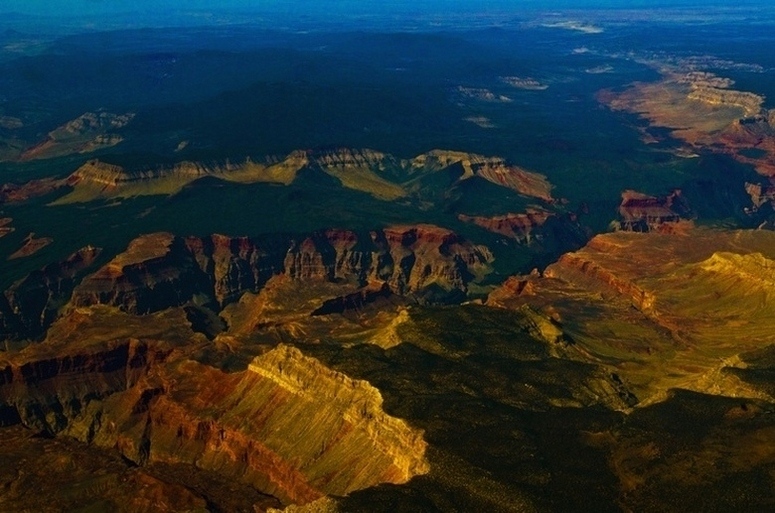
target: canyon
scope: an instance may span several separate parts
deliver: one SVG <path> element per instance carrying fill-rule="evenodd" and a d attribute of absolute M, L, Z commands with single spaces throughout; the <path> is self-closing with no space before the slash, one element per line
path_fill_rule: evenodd
<path fill-rule="evenodd" d="M 427 16 L 331 16 L 226 15 L 193 8 L 163 20 L 164 28 L 142 27 L 157 8 L 135 19 L 82 17 L 49 31 L 53 17 L 0 16 L 0 483 L 0 511 L 233 512 L 325 512 L 766 511 L 772 509 L 775 468 L 775 302 L 775 114 L 772 109 L 772 12 L 738 7 L 729 10 L 653 9 L 444 13 Z"/>

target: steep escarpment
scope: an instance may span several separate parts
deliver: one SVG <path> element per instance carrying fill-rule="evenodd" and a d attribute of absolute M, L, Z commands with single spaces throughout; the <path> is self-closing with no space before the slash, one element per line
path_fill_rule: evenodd
<path fill-rule="evenodd" d="M 514 309 L 528 305 L 560 322 L 584 353 L 610 363 L 622 378 L 633 384 L 636 395 L 646 404 L 665 400 L 669 388 L 681 388 L 706 393 L 755 398 L 767 397 L 768 392 L 743 385 L 729 373 L 739 354 L 771 344 L 774 304 L 772 296 L 775 243 L 775 234 L 766 230 L 727 232 L 695 229 L 685 234 L 640 233 L 619 232 L 597 236 L 582 250 L 564 255 L 541 275 L 513 278 L 489 296 L 488 304 Z"/>
<path fill-rule="evenodd" d="M 33 272 L 7 289 L 0 298 L 0 338 L 6 339 L 21 338 L 36 338 L 41 336 L 55 318 L 61 306 L 69 299 L 78 278 L 93 265 L 101 250 L 90 246 L 77 251 L 62 262 L 50 264 L 37 271 Z"/>
<path fill-rule="evenodd" d="M 597 259 L 595 253 L 588 257 L 588 251 L 564 254 L 557 263 L 548 267 L 544 273 L 545 277 L 564 281 L 614 294 L 626 298 L 633 306 L 642 311 L 648 311 L 653 308 L 656 299 L 654 294 L 644 289 L 629 278 L 627 274 L 617 272 L 616 267 L 607 266 L 604 260 Z M 587 247 L 599 251 L 606 251 L 605 242 L 599 237 L 591 240 Z"/>
<path fill-rule="evenodd" d="M 553 187 L 543 175 L 529 171 L 508 163 L 505 159 L 461 152 L 442 150 L 434 150 L 409 161 L 410 173 L 421 174 L 442 170 L 457 164 L 461 165 L 464 171 L 459 180 L 463 180 L 477 176 L 497 185 L 511 189 L 523 195 L 538 198 L 548 202 L 553 202 L 551 191 Z"/>
<path fill-rule="evenodd" d="M 117 256 L 94 274 L 87 277 L 74 290 L 71 303 L 75 306 L 84 306 L 94 304 L 105 304 L 115 306 L 132 313 L 149 313 L 185 303 L 201 292 L 206 292 L 212 287 L 186 247 L 184 240 L 167 233 L 160 233 L 138 238 L 131 242 L 126 252 Z"/>
<path fill-rule="evenodd" d="M 552 214 L 546 210 L 538 209 L 531 209 L 524 213 L 516 213 L 493 217 L 460 215 L 457 217 L 462 221 L 472 223 L 489 231 L 515 239 L 522 243 L 528 244 L 538 235 L 540 238 L 539 228 L 545 224 L 547 220 Z"/>
<path fill-rule="evenodd" d="M 193 301 L 213 305 L 219 309 L 236 300 L 245 292 L 258 292 L 273 275 L 284 274 L 296 280 L 354 281 L 362 285 L 372 282 L 385 282 L 395 294 L 422 296 L 430 288 L 439 289 L 446 294 L 465 294 L 470 282 L 487 273 L 492 256 L 486 247 L 474 245 L 448 230 L 430 225 L 397 226 L 362 234 L 341 230 L 328 230 L 301 237 L 231 238 L 219 235 L 205 238 L 183 238 L 164 233 L 147 235 L 134 240 L 127 250 L 93 275 L 86 278 L 74 291 L 72 302 L 76 307 L 97 304 L 113 305 L 132 313 L 147 313 Z"/>
<path fill-rule="evenodd" d="M 123 137 L 113 131 L 120 130 L 130 123 L 135 117 L 134 113 L 117 114 L 104 112 L 88 112 L 70 121 L 50 132 L 47 138 L 23 152 L 19 157 L 23 160 L 43 159 L 78 153 L 87 153 L 102 148 L 113 146 L 123 141 Z"/>
<path fill-rule="evenodd" d="M 690 100 L 694 100 L 713 105 L 735 106 L 743 108 L 747 115 L 754 115 L 760 112 L 764 97 L 750 92 L 740 91 L 698 83 L 693 83 L 691 92 L 687 95 Z"/>
<path fill-rule="evenodd" d="M 341 495 L 381 483 L 402 483 L 429 470 L 422 432 L 383 412 L 381 393 L 366 382 L 351 379 L 284 345 L 254 359 L 245 372 L 229 374 L 189 360 L 172 359 L 170 351 L 154 343 L 131 340 L 109 344 L 98 350 L 75 355 L 6 365 L 0 376 L 0 412 L 5 424 L 20 423 L 53 434 L 65 434 L 97 446 L 117 449 L 125 457 L 141 465 L 164 464 L 187 464 L 251 486 L 286 503 L 307 503 L 326 494 Z"/>
<path fill-rule="evenodd" d="M 691 210 L 680 189 L 676 189 L 666 196 L 660 197 L 650 196 L 630 190 L 622 192 L 622 201 L 619 207 L 619 229 L 638 232 L 653 231 L 670 231 L 675 229 L 676 225 L 681 219 L 691 216 Z"/>
<path fill-rule="evenodd" d="M 437 150 L 407 160 L 373 150 L 334 147 L 298 150 L 282 156 L 244 157 L 236 160 L 204 161 L 180 161 L 173 164 L 129 166 L 93 159 L 86 162 L 68 176 L 39 179 L 22 184 L 5 184 L 0 187 L 0 202 L 16 202 L 62 190 L 69 191 L 53 201 L 52 205 L 83 203 L 103 199 L 130 198 L 140 196 L 177 194 L 194 181 L 207 177 L 240 184 L 265 183 L 283 185 L 294 184 L 300 176 L 328 175 L 346 189 L 363 192 L 383 201 L 394 201 L 410 196 L 422 202 L 434 201 L 446 193 L 435 184 L 427 190 L 418 182 L 445 170 L 457 176 L 448 183 L 441 185 L 442 189 L 452 187 L 474 176 L 527 197 L 536 198 L 548 203 L 554 203 L 551 193 L 553 187 L 543 175 L 529 171 L 498 157 L 490 157 L 462 152 Z"/>
<path fill-rule="evenodd" d="M 132 339 L 123 339 L 59 356 L 54 355 L 35 360 L 24 360 L 14 359 L 0 363 L 0 424 L 7 425 L 18 423 L 51 434 L 58 433 L 67 427 L 70 422 L 88 408 L 90 403 L 132 387 L 148 372 L 151 367 L 165 358 L 170 349 L 162 345 Z"/>

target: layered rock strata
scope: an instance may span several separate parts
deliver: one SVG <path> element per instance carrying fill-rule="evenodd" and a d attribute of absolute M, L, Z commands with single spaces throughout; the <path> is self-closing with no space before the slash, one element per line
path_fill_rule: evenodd
<path fill-rule="evenodd" d="M 421 296 L 430 287 L 465 293 L 471 280 L 488 272 L 492 256 L 486 247 L 473 245 L 450 231 L 430 225 L 397 226 L 362 234 L 341 230 L 326 230 L 304 237 L 231 238 L 219 235 L 203 238 L 184 238 L 165 233 L 147 235 L 134 240 L 127 250 L 80 284 L 74 291 L 72 302 L 76 307 L 97 304 L 113 305 L 131 313 L 148 313 L 194 301 L 214 305 L 219 309 L 235 301 L 245 292 L 258 292 L 273 275 L 283 274 L 297 280 L 355 281 L 363 285 L 372 282 L 383 282 L 396 294 Z"/>

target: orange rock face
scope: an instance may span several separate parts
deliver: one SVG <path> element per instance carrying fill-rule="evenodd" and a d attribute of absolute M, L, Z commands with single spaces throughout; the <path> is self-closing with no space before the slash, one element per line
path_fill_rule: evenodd
<path fill-rule="evenodd" d="M 43 196 L 66 185 L 68 181 L 52 178 L 46 178 L 39 180 L 34 180 L 20 185 L 8 183 L 0 186 L 0 204 L 22 202 L 32 198 Z"/>
<path fill-rule="evenodd" d="M 631 231 L 666 231 L 664 225 L 678 224 L 682 217 L 690 214 L 690 210 L 679 189 L 678 188 L 665 197 L 654 197 L 629 190 L 622 192 L 622 201 L 619 208 L 620 224 L 620 229 Z"/>
<path fill-rule="evenodd" d="M 552 215 L 549 211 L 534 209 L 525 213 L 513 214 L 491 217 L 459 215 L 461 221 L 473 223 L 492 232 L 500 234 L 510 238 L 513 238 L 521 242 L 528 243 L 533 239 L 536 228 L 543 226 L 547 219 Z"/>
<path fill-rule="evenodd" d="M 222 475 L 274 496 L 286 503 L 308 503 L 326 494 L 341 495 L 384 482 L 402 483 L 429 470 L 422 432 L 383 412 L 380 392 L 367 383 L 333 371 L 294 348 L 282 346 L 254 359 L 246 371 L 230 374 L 177 356 L 163 343 L 129 340 L 107 343 L 66 356 L 6 363 L 0 367 L 0 421 L 6 425 L 22 423 L 52 434 L 63 433 L 98 446 L 117 449 L 124 457 L 140 464 L 187 464 Z"/>
<path fill-rule="evenodd" d="M 86 247 L 71 255 L 62 262 L 50 264 L 15 283 L 0 296 L 0 335 L 4 338 L 39 337 L 55 318 L 59 306 L 69 298 L 78 276 L 92 265 L 100 253 L 100 248 Z"/>
<path fill-rule="evenodd" d="M 370 282 L 386 282 L 391 291 L 398 294 L 417 294 L 434 284 L 445 290 L 465 292 L 471 279 L 488 271 L 492 257 L 487 248 L 471 244 L 450 231 L 430 225 L 392 227 L 362 235 L 340 230 L 319 231 L 305 238 L 266 237 L 254 239 L 225 237 L 220 235 L 204 238 L 181 238 L 163 233 L 147 235 L 134 240 L 127 250 L 78 286 L 73 295 L 73 305 L 108 304 L 132 313 L 147 313 L 186 303 L 196 296 L 204 296 L 219 309 L 235 301 L 246 291 L 258 292 L 273 275 L 284 274 L 296 280 L 353 280 L 364 285 Z"/>

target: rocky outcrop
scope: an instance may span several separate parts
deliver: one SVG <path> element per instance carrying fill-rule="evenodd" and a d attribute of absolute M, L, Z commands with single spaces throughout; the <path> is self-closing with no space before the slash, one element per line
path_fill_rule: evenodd
<path fill-rule="evenodd" d="M 494 233 L 500 234 L 516 240 L 521 243 L 530 244 L 536 236 L 541 237 L 536 232 L 547 220 L 553 214 L 545 210 L 539 209 L 529 209 L 527 212 L 493 217 L 459 215 L 458 217 L 461 221 L 472 223 Z"/>
<path fill-rule="evenodd" d="M 52 435 L 65 429 L 72 420 L 82 414 L 92 402 L 131 388 L 158 362 L 163 360 L 169 351 L 145 342 L 130 339 L 111 342 L 95 349 L 87 349 L 69 354 L 19 362 L 0 362 L 0 424 L 7 425 L 19 423 Z"/>
<path fill-rule="evenodd" d="M 69 356 L 7 365 L 0 370 L 0 419 L 6 424 L 22 423 L 50 434 L 63 433 L 97 446 L 117 449 L 123 456 L 138 464 L 189 464 L 251 486 L 281 499 L 285 503 L 307 503 L 327 494 L 340 495 L 382 483 L 402 483 L 430 469 L 425 457 L 426 444 L 420 431 L 383 412 L 380 392 L 364 381 L 353 380 L 284 345 L 254 359 L 246 371 L 230 374 L 187 360 L 169 360 L 171 353 L 152 343 L 129 340 L 104 345 L 101 349 Z"/>
<path fill-rule="evenodd" d="M 512 99 L 504 95 L 494 93 L 490 90 L 485 88 L 479 88 L 459 86 L 453 90 L 453 96 L 459 100 L 467 100 L 471 99 L 484 102 L 493 103 L 512 103 Z"/>
<path fill-rule="evenodd" d="M 0 218 L 0 238 L 13 232 L 16 229 L 10 225 L 14 220 L 11 218 Z"/>
<path fill-rule="evenodd" d="M 619 207 L 619 229 L 629 231 L 643 232 L 654 231 L 666 231 L 664 225 L 677 223 L 684 217 L 691 216 L 691 210 L 683 196 L 680 189 L 675 189 L 669 195 L 661 197 L 655 197 L 629 190 L 622 192 L 622 201 Z"/>
<path fill-rule="evenodd" d="M 769 295 L 775 288 L 775 260 L 767 258 L 761 253 L 740 254 L 729 252 L 716 252 L 708 259 L 698 264 L 701 269 L 714 275 L 716 279 L 725 281 L 730 288 L 738 286 L 743 288 L 750 293 L 754 290 L 759 290 Z"/>
<path fill-rule="evenodd" d="M 44 237 L 36 238 L 34 233 L 30 233 L 25 238 L 21 247 L 11 254 L 7 259 L 12 260 L 29 256 L 39 251 L 54 241 L 49 237 Z"/>
<path fill-rule="evenodd" d="M 68 185 L 68 181 L 54 178 L 45 178 L 38 180 L 34 180 L 21 184 L 7 183 L 0 186 L 0 204 L 7 203 L 17 203 L 25 201 L 32 198 L 43 196 L 63 187 Z"/>
<path fill-rule="evenodd" d="M 0 339 L 19 338 L 36 338 L 42 335 L 56 317 L 60 308 L 69 298 L 77 280 L 94 262 L 100 253 L 100 249 L 89 246 L 77 251 L 62 262 L 50 264 L 37 271 L 32 272 L 28 276 L 12 285 L 0 298 Z"/>
<path fill-rule="evenodd" d="M 123 141 L 123 137 L 109 131 L 122 129 L 134 119 L 135 113 L 116 114 L 105 112 L 88 112 L 70 121 L 50 132 L 46 139 L 28 149 L 19 157 L 23 160 L 42 159 L 77 153 L 84 153 L 107 147 L 113 146 Z"/>
<path fill-rule="evenodd" d="M 751 198 L 755 210 L 762 207 L 764 205 L 771 202 L 775 199 L 775 184 L 764 184 L 747 182 L 745 185 L 745 189 Z"/>
<path fill-rule="evenodd" d="M 356 312 L 364 307 L 381 299 L 390 297 L 391 293 L 390 289 L 387 283 L 373 283 L 353 293 L 347 294 L 330 299 L 324 301 L 320 307 L 313 311 L 311 315 L 327 315 L 335 313 L 343 313 L 352 311 Z"/>
<path fill-rule="evenodd" d="M 703 85 L 699 85 L 695 84 L 688 96 L 689 99 L 703 102 L 712 105 L 729 106 L 733 106 L 742 108 L 748 116 L 754 115 L 760 112 L 763 101 L 763 97 L 753 93 Z"/>
<path fill-rule="evenodd" d="M 517 166 L 509 164 L 506 160 L 498 157 L 487 157 L 480 155 L 460 152 L 441 150 L 434 150 L 410 160 L 409 166 L 412 173 L 424 173 L 442 170 L 456 164 L 460 164 L 463 168 L 464 172 L 459 180 L 463 180 L 477 176 L 497 185 L 511 189 L 524 195 L 541 199 L 548 202 L 553 202 L 551 191 L 553 187 L 543 175 L 525 170 Z"/>
<path fill-rule="evenodd" d="M 509 76 L 500 78 L 505 83 L 511 86 L 519 89 L 536 91 L 540 90 L 544 90 L 548 88 L 548 85 L 542 83 L 532 78 L 528 77 L 524 78 L 513 76 Z"/>
<path fill-rule="evenodd" d="M 450 231 L 431 225 L 391 227 L 362 234 L 341 230 L 328 230 L 301 237 L 231 238 L 219 235 L 205 238 L 181 238 L 165 233 L 147 235 L 134 240 L 126 251 L 79 285 L 74 292 L 72 302 L 76 306 L 107 303 L 132 313 L 149 313 L 195 300 L 213 305 L 219 309 L 235 301 L 245 292 L 258 292 L 273 275 L 284 274 L 296 280 L 352 280 L 364 285 L 370 282 L 383 282 L 396 294 L 421 296 L 431 286 L 450 292 L 466 293 L 469 283 L 479 275 L 487 274 L 492 257 L 487 248 L 473 245 Z"/>
<path fill-rule="evenodd" d="M 460 152 L 436 150 L 409 160 L 399 159 L 391 155 L 368 149 L 324 148 L 308 150 L 296 150 L 283 157 L 270 156 L 254 160 L 247 156 L 244 160 L 203 162 L 182 161 L 171 165 L 130 169 L 96 159 L 88 161 L 66 178 L 50 178 L 32 181 L 25 184 L 5 184 L 0 189 L 0 202 L 21 201 L 72 186 L 71 192 L 55 200 L 52 204 L 80 203 L 99 199 L 154 195 L 172 195 L 182 190 L 188 184 L 205 176 L 238 183 L 271 183 L 288 185 L 294 182 L 302 170 L 323 173 L 336 179 L 343 187 L 367 193 L 380 200 L 391 201 L 407 196 L 412 190 L 412 182 L 420 176 L 460 165 L 464 170 L 461 181 L 475 176 L 525 195 L 554 203 L 551 193 L 552 186 L 543 175 L 528 171 L 508 163 L 504 159 Z M 120 137 L 104 135 L 78 151 L 91 151 L 99 141 L 114 143 L 120 142 Z"/>
<path fill-rule="evenodd" d="M 654 294 L 642 288 L 633 281 L 612 269 L 607 268 L 604 263 L 595 258 L 596 254 L 608 252 L 606 245 L 608 240 L 603 236 L 598 236 L 591 240 L 584 250 L 563 255 L 558 262 L 548 267 L 543 273 L 544 277 L 557 279 L 593 290 L 600 290 L 626 299 L 636 308 L 643 312 L 649 312 L 654 308 L 656 300 Z"/>
<path fill-rule="evenodd" d="M 214 297 L 212 280 L 203 272 L 183 239 L 167 233 L 158 233 L 141 237 L 131 242 L 126 252 L 120 254 L 93 275 L 89 276 L 74 290 L 72 301 L 73 306 L 82 306 L 94 304 L 105 304 L 119 307 L 126 312 L 144 314 L 184 304 L 202 292 Z"/>

